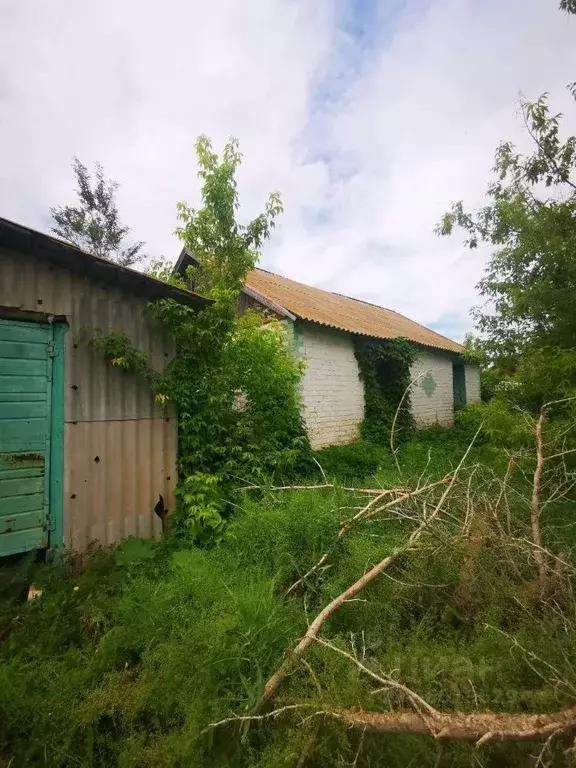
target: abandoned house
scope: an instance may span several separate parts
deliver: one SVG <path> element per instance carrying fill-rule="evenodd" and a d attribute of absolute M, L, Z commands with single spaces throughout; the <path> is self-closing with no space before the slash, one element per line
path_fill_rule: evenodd
<path fill-rule="evenodd" d="M 79 551 L 95 540 L 106 545 L 130 535 L 148 537 L 160 531 L 161 519 L 153 512 L 161 495 L 167 508 L 173 504 L 172 493 L 176 478 L 177 420 L 155 401 L 145 381 L 112 366 L 81 338 L 97 327 L 105 333 L 115 330 L 124 331 L 137 347 L 148 353 L 151 364 L 161 371 L 171 353 L 171 345 L 144 311 L 150 300 L 170 297 L 199 311 L 208 301 L 188 291 L 180 290 L 128 268 L 94 257 L 67 243 L 0 218 L 0 557 L 41 548 L 56 550 L 63 545 Z"/>
<path fill-rule="evenodd" d="M 306 363 L 301 389 L 305 422 L 312 446 L 316 448 L 347 443 L 358 439 L 360 426 L 364 415 L 364 391 L 354 350 L 353 335 L 360 335 L 380 339 L 406 338 L 418 348 L 418 356 L 411 369 L 411 377 L 416 380 L 411 391 L 411 407 L 416 424 L 421 428 L 434 425 L 451 426 L 454 420 L 454 407 L 480 400 L 480 374 L 478 366 L 465 363 L 462 358 L 463 346 L 392 310 L 307 285 L 261 269 L 255 269 L 247 276 L 240 308 L 257 307 L 285 320 L 290 327 L 296 353 L 305 357 Z M 183 251 L 175 267 L 182 275 L 195 259 Z"/>

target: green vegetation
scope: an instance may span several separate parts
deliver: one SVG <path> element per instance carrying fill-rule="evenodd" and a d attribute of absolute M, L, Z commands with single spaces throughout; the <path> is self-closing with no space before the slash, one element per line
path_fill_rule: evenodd
<path fill-rule="evenodd" d="M 175 354 L 163 373 L 151 368 L 146 354 L 136 348 L 124 333 L 116 331 L 104 335 L 95 330 L 89 343 L 113 365 L 144 377 L 160 403 L 175 406 L 179 421 L 179 474 L 183 481 L 177 492 L 178 507 L 173 526 L 180 538 L 206 545 L 221 539 L 231 507 L 230 491 L 243 478 L 257 483 L 273 474 L 277 478 L 296 472 L 309 458 L 309 445 L 302 423 L 298 387 L 302 371 L 302 365 L 290 352 L 285 325 L 277 321 L 264 323 L 265 317 L 253 311 L 237 315 L 237 306 L 244 275 L 256 265 L 263 242 L 269 237 L 282 207 L 278 193 L 270 194 L 264 212 L 245 225 L 235 220 L 239 203 L 235 177 L 241 159 L 236 140 L 228 141 L 220 158 L 214 153 L 207 137 L 201 136 L 196 145 L 203 206 L 196 211 L 180 202 L 178 209 L 181 226 L 176 230 L 184 246 L 198 257 L 201 267 L 188 269 L 195 288 L 214 301 L 200 313 L 169 299 L 152 303 L 148 311 L 174 343 Z M 181 279 L 169 275 L 166 265 L 159 261 L 152 266 L 155 276 L 181 284 Z"/>
<path fill-rule="evenodd" d="M 88 168 L 75 156 L 72 165 L 77 185 L 77 206 L 51 207 L 50 212 L 53 222 L 52 232 L 61 238 L 70 242 L 86 252 L 107 260 L 114 261 L 123 266 L 132 266 L 143 258 L 142 250 L 145 244 L 141 241 L 129 245 L 126 241 L 131 229 L 121 224 L 116 199 L 118 183 L 105 178 L 102 164 L 95 163 L 93 179 Z"/>
<path fill-rule="evenodd" d="M 364 387 L 365 417 L 362 426 L 362 438 L 377 444 L 388 444 L 393 425 L 395 440 L 407 441 L 414 431 L 414 424 L 410 406 L 410 366 L 416 355 L 414 347 L 404 339 L 378 340 L 357 336 L 353 338 L 355 353 Z"/>
<path fill-rule="evenodd" d="M 455 203 L 438 228 L 439 234 L 448 235 L 458 226 L 468 233 L 467 245 L 474 250 L 480 243 L 489 243 L 494 249 L 485 274 L 478 287 L 485 304 L 476 310 L 477 326 L 480 335 L 468 348 L 493 371 L 492 378 L 516 386 L 516 399 L 523 407 L 538 408 L 547 400 L 569 396 L 575 392 L 576 354 L 574 348 L 576 329 L 576 311 L 573 299 L 576 288 L 576 231 L 574 227 L 576 212 L 576 135 L 562 136 L 562 115 L 551 114 L 546 93 L 535 102 L 521 101 L 521 107 L 527 131 L 533 141 L 534 151 L 524 156 L 509 142 L 503 142 L 496 151 L 494 171 L 496 179 L 488 189 L 489 203 L 473 215 L 466 212 L 462 202 Z"/>
<path fill-rule="evenodd" d="M 332 489 L 237 492 L 233 516 L 218 547 L 183 547 L 174 536 L 158 543 L 130 539 L 113 551 L 93 552 L 85 565 L 80 557 L 51 568 L 24 562 L 2 590 L 0 620 L 0 761 L 18 766 L 220 766 L 339 765 L 376 766 L 437 765 L 438 744 L 430 737 L 380 734 L 351 729 L 334 718 L 313 713 L 360 708 L 380 712 L 412 707 L 404 692 L 389 686 L 376 695 L 370 679 L 351 661 L 325 645 L 315 644 L 282 684 L 272 705 L 259 712 L 294 705 L 299 707 L 260 722 L 232 722 L 210 728 L 221 719 L 255 714 L 264 683 L 318 611 L 407 538 L 424 506 L 429 512 L 439 500 L 443 485 L 390 511 L 360 521 L 340 537 L 337 532 L 371 499 L 336 486 Z M 545 541 L 567 566 L 551 565 L 548 597 L 542 600 L 529 539 L 528 512 L 534 457 L 524 449 L 517 448 L 518 469 L 501 485 L 510 454 L 487 434 L 472 451 L 438 521 L 420 546 L 400 557 L 395 564 L 334 615 L 321 632 L 322 639 L 356 657 L 376 673 L 389 675 L 441 711 L 552 712 L 573 703 L 576 606 L 572 598 L 573 528 L 565 525 L 565 498 L 550 504 L 543 519 Z M 377 465 L 365 444 L 316 453 L 329 480 L 338 480 L 338 450 L 345 466 L 356 466 L 355 484 L 367 479 L 369 487 L 422 487 L 454 472 L 476 423 L 475 415 L 452 431 L 433 429 L 399 448 L 396 459 L 382 450 Z M 465 743 L 445 742 L 441 765 L 468 766 L 476 754 L 480 765 L 534 765 L 535 745 L 492 742 L 479 749 Z M 30 582 L 43 594 L 25 602 Z M 558 761 L 563 741 L 549 746 Z M 550 499 L 556 486 L 551 481 L 543 492 Z M 326 553 L 324 565 L 309 573 Z M 323 482 L 319 473 L 305 482 Z"/>

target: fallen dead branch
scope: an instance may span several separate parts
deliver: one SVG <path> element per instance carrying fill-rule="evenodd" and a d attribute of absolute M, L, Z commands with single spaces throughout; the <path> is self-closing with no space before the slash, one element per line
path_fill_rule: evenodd
<path fill-rule="evenodd" d="M 274 720 L 285 714 L 308 709 L 316 710 L 303 719 L 300 725 L 315 717 L 329 717 L 337 719 L 350 727 L 379 733 L 394 734 L 426 735 L 440 741 L 465 741 L 475 743 L 477 748 L 491 741 L 532 741 L 546 739 L 548 746 L 554 737 L 571 733 L 576 730 L 576 706 L 552 713 L 538 714 L 520 714 L 487 712 L 471 713 L 429 711 L 425 714 L 413 711 L 373 712 L 362 710 L 317 710 L 315 704 L 300 703 L 284 706 L 261 715 L 228 717 L 208 725 L 201 733 L 205 734 L 221 726 L 233 723 L 261 722 L 267 720 Z"/>
<path fill-rule="evenodd" d="M 421 713 L 425 712 L 429 715 L 435 716 L 439 714 L 435 709 L 416 693 L 397 681 L 388 676 L 384 676 L 376 673 L 351 654 L 321 638 L 316 636 L 316 642 L 347 658 L 369 677 L 379 683 L 383 687 L 372 693 L 377 693 L 384 689 L 392 688 L 405 694 L 416 710 Z"/>
<path fill-rule="evenodd" d="M 375 514 L 385 511 L 441 485 L 445 485 L 450 482 L 451 478 L 449 475 L 440 480 L 418 488 L 413 491 L 408 491 L 404 489 L 398 489 L 383 491 L 377 496 L 369 501 L 356 515 L 342 525 L 337 536 L 336 542 L 342 538 L 353 526 L 360 521 L 372 518 Z M 291 585 L 284 594 L 284 598 L 291 593 L 310 576 L 322 567 L 328 560 L 330 553 L 326 552 L 322 556 L 317 563 Z M 398 494 L 396 498 L 378 507 L 383 498 L 392 493 Z"/>
<path fill-rule="evenodd" d="M 295 485 L 273 486 L 249 485 L 242 486 L 239 490 L 247 491 L 252 490 L 287 491 L 305 491 L 316 490 L 337 489 L 347 492 L 368 495 L 382 496 L 407 493 L 405 488 L 389 489 L 378 489 L 360 488 L 341 486 L 337 484 L 325 482 L 326 483 L 311 485 Z"/>
<path fill-rule="evenodd" d="M 541 590 L 544 594 L 546 581 L 546 563 L 545 554 L 543 550 L 540 523 L 541 508 L 540 499 L 540 493 L 541 481 L 544 464 L 544 458 L 542 444 L 542 431 L 545 418 L 545 410 L 544 406 L 541 410 L 535 429 L 535 437 L 537 461 L 536 467 L 533 478 L 533 482 L 531 502 L 531 519 L 532 539 L 535 546 L 535 550 L 534 555 L 538 571 Z"/>
<path fill-rule="evenodd" d="M 441 497 L 432 512 L 425 516 L 419 526 L 415 529 L 404 543 L 396 548 L 393 552 L 370 569 L 346 590 L 329 603 L 316 617 L 309 626 L 307 631 L 294 648 L 268 680 L 265 685 L 263 693 L 258 703 L 258 709 L 273 697 L 293 664 L 303 656 L 314 642 L 325 623 L 348 601 L 354 598 L 370 583 L 401 556 L 414 549 L 423 535 L 433 522 L 437 519 L 463 465 L 482 427 L 482 424 L 478 429 L 459 463 Z"/>
<path fill-rule="evenodd" d="M 432 735 L 436 739 L 476 742 L 477 747 L 490 741 L 526 741 L 547 738 L 554 734 L 565 734 L 576 729 L 576 706 L 553 713 L 531 715 L 487 712 L 479 713 L 439 713 L 422 715 L 417 712 L 405 711 L 378 713 L 359 710 L 341 710 L 330 713 L 352 727 L 387 733 Z"/>

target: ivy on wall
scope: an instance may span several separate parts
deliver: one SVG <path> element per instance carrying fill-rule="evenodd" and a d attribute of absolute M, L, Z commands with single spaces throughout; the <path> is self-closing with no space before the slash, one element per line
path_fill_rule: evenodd
<path fill-rule="evenodd" d="M 359 336 L 354 336 L 354 349 L 364 387 L 365 414 L 361 429 L 362 438 L 375 443 L 388 444 L 393 421 L 400 402 L 404 398 L 395 423 L 395 437 L 397 442 L 406 440 L 413 434 L 415 426 L 410 404 L 410 392 L 406 392 L 410 383 L 410 368 L 417 355 L 414 346 L 404 339 L 380 340 Z"/>

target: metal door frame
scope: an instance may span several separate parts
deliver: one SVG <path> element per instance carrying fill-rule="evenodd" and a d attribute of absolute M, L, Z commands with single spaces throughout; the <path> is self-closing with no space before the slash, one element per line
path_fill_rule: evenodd
<path fill-rule="evenodd" d="M 64 381 L 65 335 L 69 328 L 68 323 L 44 316 L 35 323 L 28 312 L 24 317 L 20 317 L 18 312 L 11 311 L 7 314 L 0 310 L 0 320 L 32 326 L 37 325 L 50 326 L 52 330 L 52 338 L 51 347 L 48 351 L 51 358 L 49 369 L 50 399 L 48 405 L 48 414 L 50 429 L 46 454 L 45 495 L 45 516 L 44 523 L 47 527 L 47 559 L 51 561 L 57 560 L 64 544 L 63 521 L 64 469 L 64 422 L 65 412 Z"/>
<path fill-rule="evenodd" d="M 64 544 L 63 513 L 64 478 L 64 369 L 65 347 L 64 340 L 68 327 L 67 323 L 60 322 L 52 324 L 53 332 L 51 399 L 51 425 L 50 432 L 49 513 L 48 544 L 47 557 L 51 560 L 56 560 Z"/>

